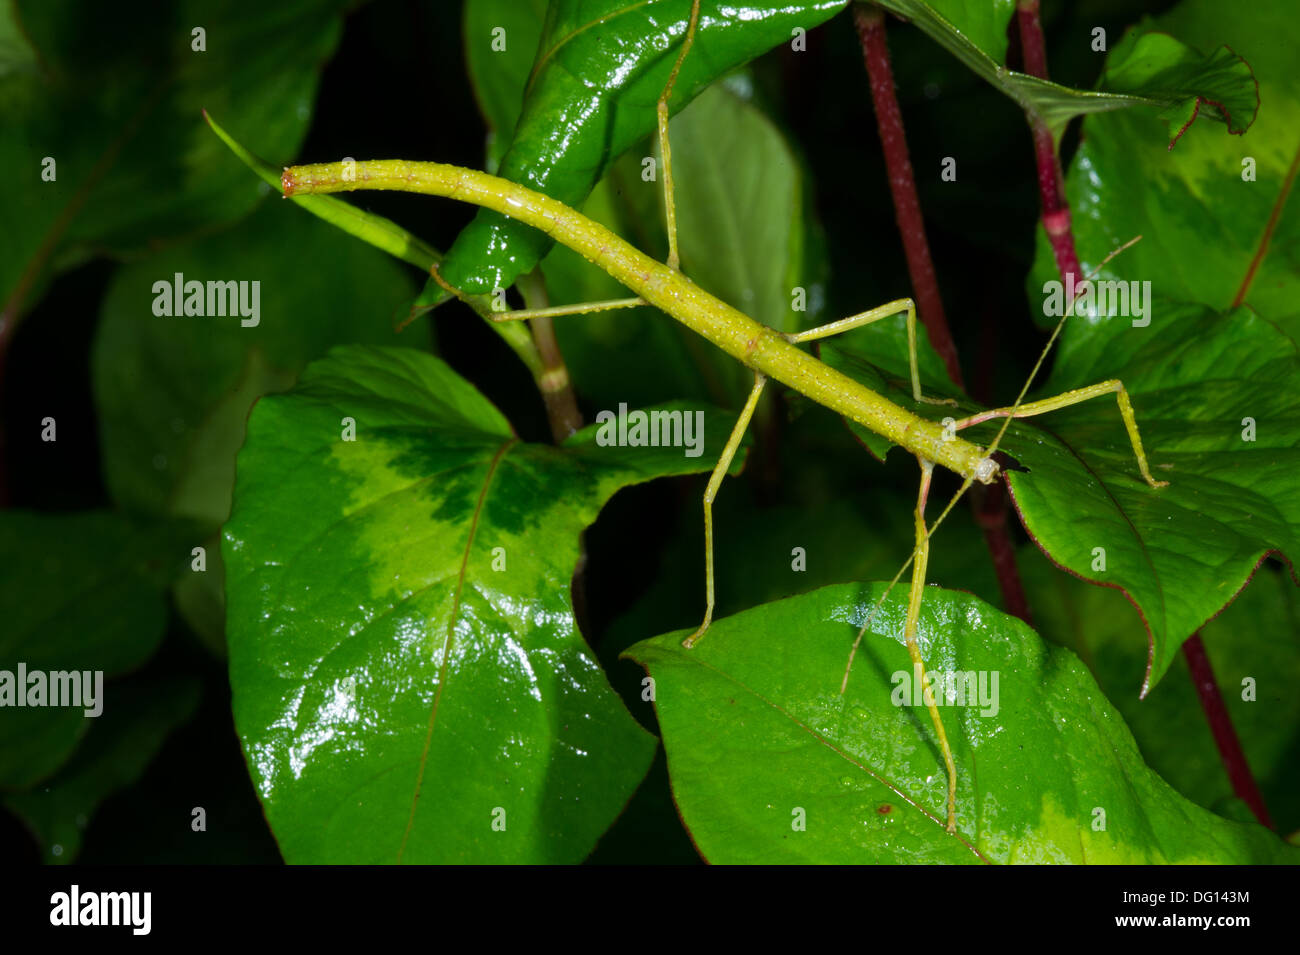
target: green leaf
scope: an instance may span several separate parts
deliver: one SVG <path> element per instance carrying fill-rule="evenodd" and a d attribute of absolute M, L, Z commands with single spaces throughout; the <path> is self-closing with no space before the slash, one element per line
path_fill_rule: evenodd
<path fill-rule="evenodd" d="M 415 288 L 405 270 L 387 258 L 272 201 L 237 228 L 169 249 L 118 270 L 106 294 L 92 355 L 94 393 L 100 420 L 106 480 L 117 503 L 145 513 L 170 513 L 196 518 L 214 528 L 228 517 L 237 450 L 242 443 L 249 409 L 262 394 L 287 390 L 308 361 L 324 355 L 332 345 L 348 342 L 394 343 L 393 315 Z M 187 282 L 231 282 L 258 283 L 259 323 L 245 327 L 241 315 L 157 315 L 154 307 L 160 296 L 170 300 L 177 273 Z M 424 324 L 404 331 L 402 340 L 427 341 L 428 327 Z"/>
<path fill-rule="evenodd" d="M 221 555 L 221 537 L 218 529 L 200 541 L 205 553 L 206 568 L 203 573 L 190 573 L 181 576 L 173 586 L 172 594 L 176 610 L 206 649 L 218 658 L 226 656 L 225 635 L 225 577 L 224 562 Z"/>
<path fill-rule="evenodd" d="M 681 248 L 684 266 L 698 283 L 774 327 L 792 329 L 797 324 L 790 306 L 792 288 L 803 287 L 814 307 L 825 296 L 821 280 L 807 266 L 801 176 L 796 159 L 776 127 L 743 97 L 744 84 L 739 79 L 725 89 L 711 89 L 672 120 Z M 557 332 L 576 391 L 599 405 L 649 403 L 667 394 L 734 405 L 742 402 L 751 382 L 744 370 L 650 308 L 558 321 Z M 518 119 L 530 66 L 543 30 L 543 5 L 489 0 L 471 0 L 466 5 L 465 32 L 470 73 L 479 103 L 491 130 L 489 167 Z M 643 181 L 640 160 L 629 153 L 611 167 L 584 204 L 584 213 L 647 248 L 664 245 L 661 181 Z M 556 245 L 542 263 L 552 304 L 576 303 L 627 296 L 627 290 L 572 251 Z M 609 355 L 633 347 L 657 360 L 633 366 L 611 364 Z M 486 40 L 498 26 L 506 31 L 507 49 L 495 52 Z"/>
<path fill-rule="evenodd" d="M 464 44 L 469 77 L 480 109 L 489 127 L 487 170 L 492 173 L 498 168 L 520 114 L 533 63 L 541 37 L 549 0 L 465 0 L 463 19 Z"/>
<path fill-rule="evenodd" d="M 85 745 L 55 777 L 35 789 L 6 796 L 4 805 L 21 816 L 41 844 L 46 864 L 67 864 L 76 860 L 83 833 L 98 806 L 111 795 L 133 784 L 141 777 L 171 731 L 189 719 L 198 703 L 200 684 L 190 678 L 171 681 L 149 680 L 133 681 L 113 687 L 113 698 L 88 734 Z M 173 825 L 183 826 L 186 819 L 178 818 Z"/>
<path fill-rule="evenodd" d="M 655 745 L 616 698 L 574 624 L 568 593 L 581 534 L 615 490 L 650 478 L 705 470 L 730 431 L 729 415 L 706 414 L 703 455 L 689 458 L 680 447 L 602 447 L 592 425 L 558 448 L 520 443 L 503 417 L 481 394 L 434 357 L 413 351 L 352 346 L 310 366 L 293 392 L 257 403 L 240 459 L 233 514 L 225 529 L 230 659 L 235 718 L 257 791 L 286 859 L 292 862 L 581 861 L 625 804 L 650 763 Z M 356 440 L 339 440 L 344 417 L 356 421 Z"/>
<path fill-rule="evenodd" d="M 1170 149 L 1202 110 L 1227 125 L 1229 132 L 1240 135 L 1253 124 L 1259 107 L 1259 95 L 1254 76 L 1248 63 L 1229 48 L 1221 46 L 1204 57 L 1169 35 L 1131 31 L 1111 53 L 1103 79 L 1106 89 L 1146 91 L 1148 95 L 1167 99 L 1166 115 L 1175 131 Z"/>
<path fill-rule="evenodd" d="M 798 271 L 802 265 L 803 217 L 801 175 L 797 159 L 773 124 L 754 107 L 721 84 L 703 93 L 671 123 L 682 264 L 695 283 L 760 322 L 783 332 L 799 330 L 799 313 L 792 309 L 792 289 L 805 283 Z"/>
<path fill-rule="evenodd" d="M 1013 863 L 1071 862 L 1082 863 L 1298 862 L 1300 855 L 1261 826 L 1223 820 L 1183 799 L 1143 763 L 1128 729 L 1072 652 L 1045 646 L 1027 626 L 968 595 L 927 587 L 917 635 L 932 672 L 970 672 L 985 690 L 942 707 L 958 768 L 957 835 L 945 832 L 946 778 L 925 707 L 902 706 L 914 673 L 901 636 L 907 596 L 900 586 L 885 604 L 860 647 L 845 695 L 838 690 L 850 645 L 884 585 L 830 587 L 720 620 L 696 650 L 682 649 L 678 632 L 643 642 L 629 652 L 650 671 L 677 806 L 697 846 L 708 861 L 726 863 Z"/>
<path fill-rule="evenodd" d="M 1065 184 L 1077 248 L 1085 269 L 1090 271 L 1110 252 L 1139 234 L 1143 239 L 1110 262 L 1100 274 L 1104 280 L 1151 280 L 1158 295 L 1175 300 L 1197 302 L 1223 312 L 1241 300 L 1282 326 L 1293 339 L 1300 337 L 1300 222 L 1291 193 L 1300 150 L 1300 79 L 1293 65 L 1298 35 L 1293 5 L 1283 0 L 1259 0 L 1224 17 L 1221 5 L 1203 0 L 1188 0 L 1153 25 L 1201 48 L 1225 42 L 1254 65 L 1263 105 L 1258 119 L 1245 137 L 1188 136 L 1170 153 L 1164 125 L 1138 112 L 1090 117 Z M 1058 277 L 1047 240 L 1040 230 L 1038 255 L 1029 288 L 1036 313 L 1042 283 Z"/>
<path fill-rule="evenodd" d="M 669 0 L 652 8 L 606 0 L 597 3 L 557 0 L 548 9 L 521 114 L 498 174 L 578 207 L 617 157 L 655 128 L 654 105 L 665 84 L 689 16 L 690 0 Z M 1189 102 L 1232 103 L 1236 130 L 1250 120 L 1239 115 L 1255 89 L 1248 65 L 1225 50 L 1204 59 L 1172 40 L 1149 42 L 1109 91 L 1079 91 L 1008 70 L 990 52 L 1004 53 L 1004 31 L 1011 12 L 1007 2 L 982 10 L 967 3 L 944 4 L 943 12 L 917 0 L 886 0 L 880 5 L 912 21 L 971 69 L 1045 121 L 1059 135 L 1070 118 L 1080 114 L 1145 106 L 1175 113 Z M 716 78 L 790 38 L 792 30 L 816 26 L 844 7 L 844 0 L 823 0 L 792 5 L 751 4 L 723 9 L 704 2 L 695 46 L 683 64 L 670 108 L 677 109 Z M 449 250 L 442 274 L 455 286 L 479 294 L 506 287 L 535 265 L 552 245 L 549 237 L 494 212 L 481 211 Z M 505 51 L 492 50 L 504 14 L 484 8 L 467 20 L 466 49 L 490 124 L 499 131 L 509 122 L 520 73 L 519 47 L 511 54 L 507 29 Z M 521 9 L 512 15 L 523 49 L 533 45 L 536 11 Z M 490 74 L 493 53 L 504 63 L 500 76 Z M 961 29 L 943 14 L 961 18 Z"/>
<path fill-rule="evenodd" d="M 1255 90 L 1249 65 L 1232 51 L 1219 49 L 1205 58 L 1171 38 L 1145 43 L 1128 38 L 1142 47 L 1128 70 L 1098 91 L 1080 91 L 1008 69 L 932 5 L 918 0 L 876 0 L 879 5 L 911 21 L 978 75 L 1030 112 L 1042 118 L 1058 139 L 1073 116 L 1146 106 L 1174 115 L 1191 100 L 1233 105 L 1238 113 L 1245 112 Z M 1253 117 L 1253 109 L 1248 116 L 1234 116 L 1234 132 L 1245 128 Z M 1226 119 L 1226 109 L 1218 112 L 1217 118 Z M 1191 121 L 1183 109 L 1184 120 Z"/>
<path fill-rule="evenodd" d="M 112 512 L 99 511 L 59 514 L 9 510 L 0 513 L 0 602 L 0 669 L 15 675 L 21 662 L 29 673 L 57 671 L 101 671 L 106 679 L 139 667 L 155 652 L 162 638 L 166 622 L 165 591 L 174 578 L 188 571 L 191 532 L 183 525 L 144 524 Z M 6 704 L 0 726 L 0 788 L 26 788 L 49 776 L 67 761 L 88 729 L 101 717 L 85 716 L 85 707 L 11 707 Z"/>
<path fill-rule="evenodd" d="M 273 4 L 244 0 L 215 7 L 201 0 L 186 0 L 163 11 L 139 6 L 116 6 L 85 0 L 20 0 L 13 5 L 17 23 L 40 55 L 41 70 L 17 70 L 0 76 L 0 102 L 7 104 L 6 135 L 0 139 L 0 163 L 26 184 L 0 193 L 0 217 L 24 228 L 0 230 L 0 316 L 14 319 L 32 305 L 48 276 L 100 251 L 123 254 L 149 249 L 158 242 L 236 219 L 247 213 L 266 190 L 256 187 L 201 124 L 201 108 L 210 108 L 237 128 L 256 131 L 250 147 L 260 154 L 287 158 L 296 151 L 305 134 L 321 65 L 331 54 L 339 38 L 341 0 L 302 0 Z M 192 29 L 204 28 L 206 51 L 193 51 Z M 54 181 L 43 180 L 47 157 L 56 163 Z"/>
<path fill-rule="evenodd" d="M 930 6 L 996 64 L 1005 62 L 1008 43 L 1008 29 L 1016 10 L 1016 0 L 933 0 Z"/>
<path fill-rule="evenodd" d="M 1017 563 L 1043 637 L 1073 649 L 1087 665 L 1131 729 L 1147 763 L 1184 796 L 1213 810 L 1233 795 L 1233 787 L 1223 765 L 1184 658 L 1176 659 L 1167 678 L 1141 700 L 1139 675 L 1145 663 L 1141 620 L 1122 594 L 1110 588 L 1095 587 L 1056 571 L 1033 546 L 1020 551 Z M 1293 637 L 1300 612 L 1296 588 L 1283 569 L 1267 561 L 1233 603 L 1199 630 L 1224 701 L 1248 763 L 1281 833 L 1300 827 L 1293 796 L 1300 784 L 1300 766 L 1293 757 L 1294 729 L 1300 719 L 1300 700 L 1288 689 L 1300 681 L 1300 660 Z"/>
<path fill-rule="evenodd" d="M 655 106 L 674 64 L 690 13 L 690 0 L 628 5 L 621 0 L 556 0 L 549 6 L 522 113 L 498 174 L 541 191 L 569 205 L 579 206 L 613 161 L 655 127 Z M 696 41 L 678 76 L 669 108 L 676 112 L 716 78 L 778 44 L 790 41 L 794 28 L 811 29 L 844 7 L 846 0 L 807 0 L 801 3 L 750 2 L 739 6 L 704 2 Z M 552 245 L 548 237 L 500 215 L 482 211 L 449 250 L 442 273 L 450 283 L 468 292 L 483 293 L 509 286 L 518 275 L 531 269 Z M 491 32 L 467 37 L 470 61 L 492 54 L 475 52 L 476 44 L 491 50 Z"/>
<path fill-rule="evenodd" d="M 1246 307 L 1221 316 L 1195 306 L 1164 306 L 1155 304 L 1150 328 L 1136 329 L 1123 317 L 1067 329 L 1056 370 L 1043 391 L 1049 395 L 1118 376 L 1129 389 L 1154 475 L 1171 485 L 1153 492 L 1140 479 L 1115 406 L 1103 397 L 1055 414 L 1043 424 L 1057 437 L 1005 444 L 1030 473 L 1010 475 L 1012 493 L 1027 529 L 1056 563 L 1089 580 L 1123 589 L 1137 605 L 1150 632 L 1151 645 L 1145 691 L 1163 676 L 1182 642 L 1235 597 L 1268 552 L 1300 553 L 1300 502 L 1293 492 L 1293 476 L 1300 463 L 1300 358 L 1295 343 Z M 1246 419 L 1253 419 L 1255 431 L 1248 436 Z M 1103 570 L 1096 548 L 1105 549 Z"/>
<path fill-rule="evenodd" d="M 4 81 L 12 73 L 34 73 L 37 67 L 37 56 L 27 39 L 23 34 L 16 19 L 16 11 L 12 4 L 5 4 L 0 10 L 0 81 Z"/>

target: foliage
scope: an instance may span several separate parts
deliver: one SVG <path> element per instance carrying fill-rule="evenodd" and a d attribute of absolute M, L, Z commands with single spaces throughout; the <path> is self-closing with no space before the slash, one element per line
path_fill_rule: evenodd
<path fill-rule="evenodd" d="M 1149 283 L 1148 322 L 1086 308 L 1069 320 L 1033 399 L 1117 377 L 1127 385 L 1161 491 L 1142 483 L 1114 399 L 1103 398 L 1008 427 L 1009 489 L 1026 534 L 1018 557 L 1035 625 L 1008 616 L 978 523 L 960 506 L 935 535 L 920 641 L 931 670 L 996 678 L 999 697 L 945 710 L 958 764 L 958 833 L 943 831 L 943 768 L 924 709 L 897 705 L 911 668 L 901 640 L 905 584 L 870 619 L 844 695 L 839 682 L 858 628 L 911 548 L 916 466 L 885 441 L 789 393 L 767 396 L 715 505 L 719 619 L 697 651 L 679 646 L 704 609 L 699 494 L 752 381 L 747 370 L 651 308 L 556 320 L 556 339 L 588 427 L 555 445 L 537 392 L 547 348 L 517 325 L 483 323 L 494 290 L 560 305 L 626 294 L 594 265 L 512 220 L 440 201 L 388 196 L 274 198 L 279 167 L 291 162 L 400 156 L 486 168 L 580 208 L 654 256 L 666 255 L 654 104 L 678 55 L 691 0 L 419 3 L 415 35 L 397 5 L 305 0 L 284 4 L 184 2 L 157 18 L 79 0 L 15 1 L 0 10 L 0 155 L 31 180 L 4 187 L 0 330 L 8 509 L 0 513 L 0 666 L 104 671 L 105 718 L 52 708 L 0 711 L 0 798 L 50 862 L 121 858 L 106 819 L 186 759 L 168 734 L 238 734 L 244 760 L 225 752 L 212 800 L 237 804 L 255 836 L 232 852 L 267 853 L 266 825 L 286 862 L 575 861 L 868 862 L 1289 862 L 1297 851 L 1235 808 L 1179 648 L 1201 631 L 1244 746 L 1281 833 L 1300 827 L 1292 769 L 1297 713 L 1284 686 L 1297 664 L 1293 583 L 1270 555 L 1299 553 L 1295 210 L 1286 211 L 1300 148 L 1300 92 L 1289 59 L 1300 21 L 1283 0 L 1228 13 L 1208 0 L 1145 3 L 1120 17 L 1099 1 L 1047 8 L 1053 82 L 1019 73 L 1014 2 L 887 0 L 889 39 L 920 197 L 970 390 L 958 389 L 922 340 L 924 386 L 961 406 L 917 408 L 935 421 L 1013 402 L 1043 343 L 1056 267 L 1041 225 L 1026 115 L 1046 122 L 1061 149 L 1080 260 L 1091 268 L 1138 233 L 1143 240 L 1103 265 L 1102 280 Z M 910 293 L 847 2 L 706 2 L 669 106 L 684 273 L 774 329 L 796 332 Z M 901 318 L 824 342 L 821 358 L 911 409 Z M 158 315 L 154 285 L 174 278 L 259 282 L 261 317 Z M 702 449 L 607 444 L 595 414 L 623 408 L 702 421 Z M 437 261 L 444 278 L 479 297 L 468 310 L 449 298 L 425 273 Z M 931 495 L 932 518 L 958 486 L 946 476 Z M 999 421 L 963 433 L 987 444 Z"/>

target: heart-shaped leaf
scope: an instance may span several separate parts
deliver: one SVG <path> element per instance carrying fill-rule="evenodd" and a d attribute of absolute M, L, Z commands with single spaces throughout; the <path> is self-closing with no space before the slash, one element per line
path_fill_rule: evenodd
<path fill-rule="evenodd" d="M 255 784 L 284 856 L 289 862 L 581 861 L 626 802 L 650 763 L 655 745 L 615 696 L 574 623 L 568 592 L 582 534 L 609 496 L 627 484 L 706 468 L 731 429 L 726 417 L 676 408 L 705 446 L 605 446 L 612 424 L 585 428 L 560 448 L 521 443 L 496 408 L 438 359 L 415 351 L 350 346 L 308 367 L 294 391 L 258 402 L 240 458 L 233 515 L 225 530 L 230 658 L 236 722 Z"/>
<path fill-rule="evenodd" d="M 958 768 L 957 833 L 947 834 L 944 821 L 947 779 L 902 635 L 906 588 L 897 588 L 870 624 L 843 696 L 839 691 L 843 668 L 858 629 L 884 588 L 878 585 L 836 585 L 719 620 L 696 650 L 686 651 L 677 632 L 640 643 L 628 653 L 650 671 L 676 802 L 697 846 L 708 861 L 730 863 L 834 862 L 839 863 L 1080 863 L 1299 862 L 1300 852 L 1261 826 L 1224 820 L 1181 797 L 1143 763 L 1131 734 L 1078 659 L 1067 650 L 1047 647 L 1027 626 L 966 594 L 926 588 L 917 636 L 931 672 L 945 681 L 934 685 Z"/>

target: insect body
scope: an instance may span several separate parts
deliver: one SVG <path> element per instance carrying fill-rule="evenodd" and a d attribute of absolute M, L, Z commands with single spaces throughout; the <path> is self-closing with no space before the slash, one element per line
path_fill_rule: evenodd
<path fill-rule="evenodd" d="M 498 211 L 541 230 L 581 254 L 654 306 L 680 321 L 753 370 L 778 381 L 921 456 L 946 467 L 963 477 L 991 484 L 1000 467 L 976 445 L 890 401 L 795 346 L 797 342 L 811 340 L 812 335 L 782 335 L 708 293 L 680 272 L 646 256 L 602 225 L 549 197 L 483 172 L 435 163 L 384 160 L 357 163 L 345 180 L 338 163 L 297 166 L 285 170 L 282 180 L 285 195 L 324 193 L 362 189 L 408 191 L 453 198 Z M 919 383 L 913 369 L 914 394 L 919 398 Z"/>
<path fill-rule="evenodd" d="M 923 470 L 915 514 L 915 549 L 890 586 L 911 566 L 913 571 L 903 638 L 913 663 L 925 673 L 916 633 L 932 534 L 972 482 L 992 483 L 1002 470 L 993 456 L 1010 419 L 1035 415 L 1111 393 L 1116 396 L 1141 475 L 1152 489 L 1165 485 L 1151 476 L 1127 390 L 1115 379 L 1039 401 L 1023 403 L 1024 396 L 1065 320 L 1060 323 L 1013 406 L 982 412 L 943 427 L 891 401 L 827 365 L 797 346 L 900 314 L 906 316 L 913 400 L 936 403 L 921 394 L 915 338 L 915 306 L 906 298 L 803 332 L 785 335 L 759 323 L 697 286 L 679 271 L 668 125 L 668 101 L 677 73 L 692 44 L 699 19 L 699 1 L 695 0 L 674 68 L 657 105 L 659 142 L 664 166 L 664 194 L 670 253 L 666 264 L 653 260 L 601 225 L 546 195 L 479 171 L 435 163 L 392 160 L 306 165 L 286 168 L 281 181 L 284 194 L 328 193 L 366 189 L 408 191 L 448 197 L 491 209 L 541 230 L 579 253 L 637 294 L 635 298 L 575 306 L 510 312 L 492 316 L 497 321 L 580 313 L 649 304 L 673 317 L 755 371 L 754 386 L 709 481 L 704 496 L 706 579 L 706 612 L 701 626 L 683 642 L 690 648 L 702 639 L 710 626 L 714 605 L 712 504 L 769 377 L 877 433 L 914 454 Z M 927 525 L 925 513 L 933 469 L 937 463 L 963 477 L 963 485 L 934 522 Z M 926 701 L 948 775 L 946 831 L 956 832 L 956 767 L 936 703 Z M 1007 419 L 994 441 L 985 449 L 959 436 L 956 431 L 995 418 Z M 844 674 L 843 692 L 856 649 L 875 610 L 860 630 Z M 449 292 L 460 295 L 433 268 L 432 274 Z"/>

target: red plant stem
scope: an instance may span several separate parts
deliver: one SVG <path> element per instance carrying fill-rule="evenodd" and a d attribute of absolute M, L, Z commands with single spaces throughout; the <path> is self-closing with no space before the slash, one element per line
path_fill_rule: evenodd
<path fill-rule="evenodd" d="M 964 387 L 957 351 L 948 325 L 929 249 L 897 97 L 888 49 L 884 13 L 878 8 L 855 2 L 853 14 L 863 52 L 893 200 L 921 322 L 953 381 Z M 1016 566 L 1014 544 L 1008 529 L 1008 499 L 1005 489 L 1000 485 L 977 491 L 971 498 L 972 509 L 985 537 L 1007 611 L 1033 625 L 1028 603 Z"/>
<path fill-rule="evenodd" d="M 976 518 L 984 534 L 999 584 L 1005 610 L 1033 628 L 1034 621 L 1023 584 L 1019 575 L 1014 545 L 1008 527 L 1009 498 L 1005 484 L 1000 482 L 978 489 L 971 499 Z"/>
<path fill-rule="evenodd" d="M 895 210 L 920 318 L 932 345 L 942 358 L 952 380 L 960 386 L 964 385 L 957 353 L 947 322 L 927 241 L 895 87 L 886 39 L 884 13 L 878 8 L 855 2 L 853 13 L 863 52 Z"/>
<path fill-rule="evenodd" d="M 1236 793 L 1250 808 L 1261 823 L 1273 829 L 1273 824 L 1245 757 L 1216 681 L 1201 638 L 1198 632 L 1184 642 L 1183 648 L 1199 698 L 1217 745 L 1223 763 Z M 1083 275 L 1072 234 L 1069 209 L 1064 193 L 1062 172 L 1051 133 L 1041 118 L 1031 113 L 1029 117 L 1033 132 L 1044 223 L 1063 280 L 1072 272 L 1078 280 Z M 1047 80 L 1046 46 L 1039 13 L 1039 0 L 1018 0 L 1017 15 L 1025 73 Z"/>
<path fill-rule="evenodd" d="M 1182 649 L 1218 750 L 1235 792 L 1249 807 L 1261 824 L 1271 829 L 1275 827 L 1250 768 L 1223 700 L 1199 631 L 1183 643 Z"/>
<path fill-rule="evenodd" d="M 1083 275 L 1072 234 L 1070 213 L 1064 190 L 1064 181 L 1054 138 L 1046 123 L 1035 113 L 1029 112 L 1028 117 L 1032 128 L 1042 209 L 1042 220 L 1063 280 L 1072 273 L 1078 281 Z M 1025 73 L 1047 80 L 1046 46 L 1040 18 L 1038 0 L 1019 0 L 1017 14 Z"/>

